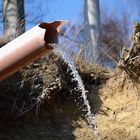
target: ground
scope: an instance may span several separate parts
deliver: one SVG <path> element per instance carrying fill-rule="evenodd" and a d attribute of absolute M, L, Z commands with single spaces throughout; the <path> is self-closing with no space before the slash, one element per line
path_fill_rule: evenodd
<path fill-rule="evenodd" d="M 99 114 L 97 118 L 99 129 L 99 131 L 101 135 L 102 139 L 113 140 L 121 140 L 119 139 L 128 140 L 139 140 L 140 138 L 140 121 L 139 117 L 140 113 L 140 102 L 139 95 L 140 91 L 138 91 L 135 85 L 136 84 L 133 84 L 131 80 L 125 79 L 124 78 L 124 74 L 123 74 L 118 77 L 114 77 L 109 80 L 103 88 L 100 96 L 103 103 L 101 108 L 103 109 L 106 114 L 104 115 Z"/>
<path fill-rule="evenodd" d="M 20 86 L 15 86 L 12 80 L 13 78 L 6 80 L 1 83 L 1 99 L 0 97 L 1 105 L 0 110 L 1 114 L 0 117 L 1 121 L 0 132 L 0 139 L 3 140 L 63 140 L 96 140 L 95 136 L 92 129 L 89 126 L 84 117 L 85 112 L 82 112 L 79 108 L 78 102 L 81 106 L 83 100 L 75 101 L 80 94 L 80 92 L 78 91 L 71 94 L 69 93 L 69 89 L 73 88 L 77 83 L 71 81 L 71 77 L 70 72 L 66 73 L 67 69 L 67 65 L 61 60 L 55 56 L 51 56 L 51 60 L 48 62 L 48 58 L 43 58 L 39 61 L 29 66 L 23 70 L 22 74 L 17 76 L 20 82 Z M 99 134 L 102 140 L 140 140 L 140 107 L 139 92 L 138 88 L 139 84 L 135 83 L 129 78 L 125 72 L 120 71 L 114 72 L 105 69 L 98 66 L 92 65 L 87 64 L 83 62 L 77 62 L 76 66 L 87 90 L 89 91 L 87 94 L 92 108 L 92 112 L 96 114 L 96 118 Z M 38 106 L 34 106 L 27 111 L 26 112 L 26 107 L 27 107 L 34 103 L 32 99 L 35 99 L 42 102 L 38 109 Z M 24 79 L 24 85 L 22 80 L 20 79 Z M 43 60 L 45 59 L 45 63 Z M 21 83 L 23 84 L 21 87 Z M 41 100 L 45 99 L 45 101 Z"/>

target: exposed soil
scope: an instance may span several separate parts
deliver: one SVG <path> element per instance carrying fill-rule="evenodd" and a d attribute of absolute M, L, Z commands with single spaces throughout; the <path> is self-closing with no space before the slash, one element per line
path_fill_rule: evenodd
<path fill-rule="evenodd" d="M 139 140 L 140 138 L 140 118 L 139 120 L 140 112 L 140 101 L 139 97 L 140 91 L 137 89 L 139 85 L 134 84 L 131 79 L 128 78 L 124 78 L 126 77 L 124 73 L 120 74 L 122 75 L 116 76 L 107 81 L 106 85 L 101 89 L 100 95 L 100 99 L 101 99 L 103 103 L 101 109 L 106 113 L 104 114 L 99 114 L 97 118 L 98 125 L 99 127 L 99 131 L 102 138 L 102 139 L 113 140 L 121 140 L 119 139 L 126 140 Z"/>
<path fill-rule="evenodd" d="M 0 131 L 0 140 L 96 140 L 95 136 L 92 130 L 89 126 L 84 117 L 85 112 L 82 112 L 79 108 L 83 103 L 82 99 L 77 99 L 80 95 L 80 91 L 70 93 L 69 90 L 75 87 L 77 83 L 72 81 L 70 73 L 66 73 L 68 67 L 60 58 L 50 54 L 49 58 L 43 58 L 40 60 L 24 69 L 17 79 L 11 80 L 13 77 L 1 83 L 0 100 L 1 104 L 0 109 L 0 118 L 1 122 Z M 139 84 L 134 82 L 122 71 L 115 73 L 100 67 L 99 66 L 89 65 L 83 62 L 77 63 L 77 68 L 82 78 L 86 88 L 89 92 L 87 93 L 93 113 L 96 113 L 96 120 L 100 136 L 102 140 L 140 140 L 140 110 L 139 89 L 138 91 Z M 34 104 L 37 99 L 38 105 Z"/>

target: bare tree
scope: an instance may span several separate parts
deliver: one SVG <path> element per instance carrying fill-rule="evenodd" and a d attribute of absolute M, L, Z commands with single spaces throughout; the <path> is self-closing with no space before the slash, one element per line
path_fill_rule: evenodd
<path fill-rule="evenodd" d="M 3 35 L 4 36 L 0 37 L 0 47 L 1 47 L 7 43 L 12 40 L 16 37 L 23 33 L 25 29 L 24 9 L 24 0 L 3 0 L 3 7 L 2 12 L 4 29 L 3 27 Z M 4 80 L 0 82 L 0 89 L 5 89 L 5 92 L 1 92 L 4 93 L 16 93 L 17 89 L 18 91 L 19 85 L 16 83 L 20 83 L 21 79 L 20 73 L 17 73 L 8 79 Z M 8 90 L 7 88 L 8 86 Z"/>
<path fill-rule="evenodd" d="M 87 23 L 86 29 L 85 30 L 85 34 L 87 46 L 86 51 L 87 55 L 89 54 L 88 58 L 89 57 L 91 57 L 91 54 L 92 56 L 93 62 L 96 63 L 97 55 L 97 44 L 99 39 L 100 31 L 100 13 L 99 4 L 99 0 L 85 0 L 84 9 L 85 16 L 85 20 Z M 88 43 L 91 42 L 91 44 Z M 92 54 L 91 53 L 92 51 Z"/>
<path fill-rule="evenodd" d="M 3 0 L 3 19 L 4 31 L 3 35 L 4 34 L 0 39 L 0 44 L 1 46 L 12 40 L 16 37 L 23 33 L 25 30 L 25 25 L 24 8 L 24 0 Z"/>

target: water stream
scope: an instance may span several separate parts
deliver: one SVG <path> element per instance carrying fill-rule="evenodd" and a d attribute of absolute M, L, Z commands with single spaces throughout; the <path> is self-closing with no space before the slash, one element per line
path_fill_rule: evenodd
<path fill-rule="evenodd" d="M 97 128 L 95 115 L 91 112 L 91 108 L 89 104 L 89 101 L 88 101 L 85 88 L 81 78 L 76 69 L 75 65 L 73 61 L 68 55 L 69 54 L 65 53 L 64 48 L 62 46 L 58 46 L 55 48 L 55 52 L 56 50 L 59 54 L 60 52 L 60 54 L 64 60 L 68 65 L 71 71 L 72 71 L 71 73 L 73 77 L 73 79 L 71 80 L 77 81 L 78 86 L 77 88 L 81 90 L 81 95 L 83 99 L 84 103 L 84 104 L 86 107 L 87 115 L 86 113 L 85 117 L 87 120 L 90 126 L 93 130 L 95 136 L 97 140 L 100 140 L 99 133 L 98 135 L 98 130 Z M 85 111 L 84 109 L 83 111 Z"/>

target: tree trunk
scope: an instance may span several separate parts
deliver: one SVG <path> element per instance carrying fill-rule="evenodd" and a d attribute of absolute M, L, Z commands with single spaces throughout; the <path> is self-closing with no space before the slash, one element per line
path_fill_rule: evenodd
<path fill-rule="evenodd" d="M 25 31 L 25 27 L 24 10 L 24 0 L 3 0 L 3 16 L 4 32 L 2 37 L 0 37 L 0 47 L 1 47 L 21 34 Z M 19 89 L 18 90 L 19 86 L 17 83 L 20 83 L 22 80 L 20 73 L 19 72 L 7 79 L 2 81 L 0 81 L 0 89 L 5 89 L 5 94 L 6 93 L 8 94 L 14 92 L 12 93 L 16 93 Z M 1 92 L 2 95 L 4 92 Z"/>
<path fill-rule="evenodd" d="M 86 52 L 84 53 L 86 53 L 88 58 L 92 58 L 92 62 L 96 63 L 97 57 L 97 48 L 98 44 L 97 44 L 99 40 L 100 30 L 100 13 L 99 4 L 99 0 L 85 0 L 85 6 L 84 10 L 85 16 L 86 25 L 87 25 L 85 30 L 86 44 L 88 48 L 86 48 Z"/>
<path fill-rule="evenodd" d="M 11 41 L 12 40 L 21 34 L 25 31 L 25 25 L 24 8 L 24 0 L 3 0 L 3 15 L 4 31 L 4 36 L 7 36 L 7 42 Z"/>

